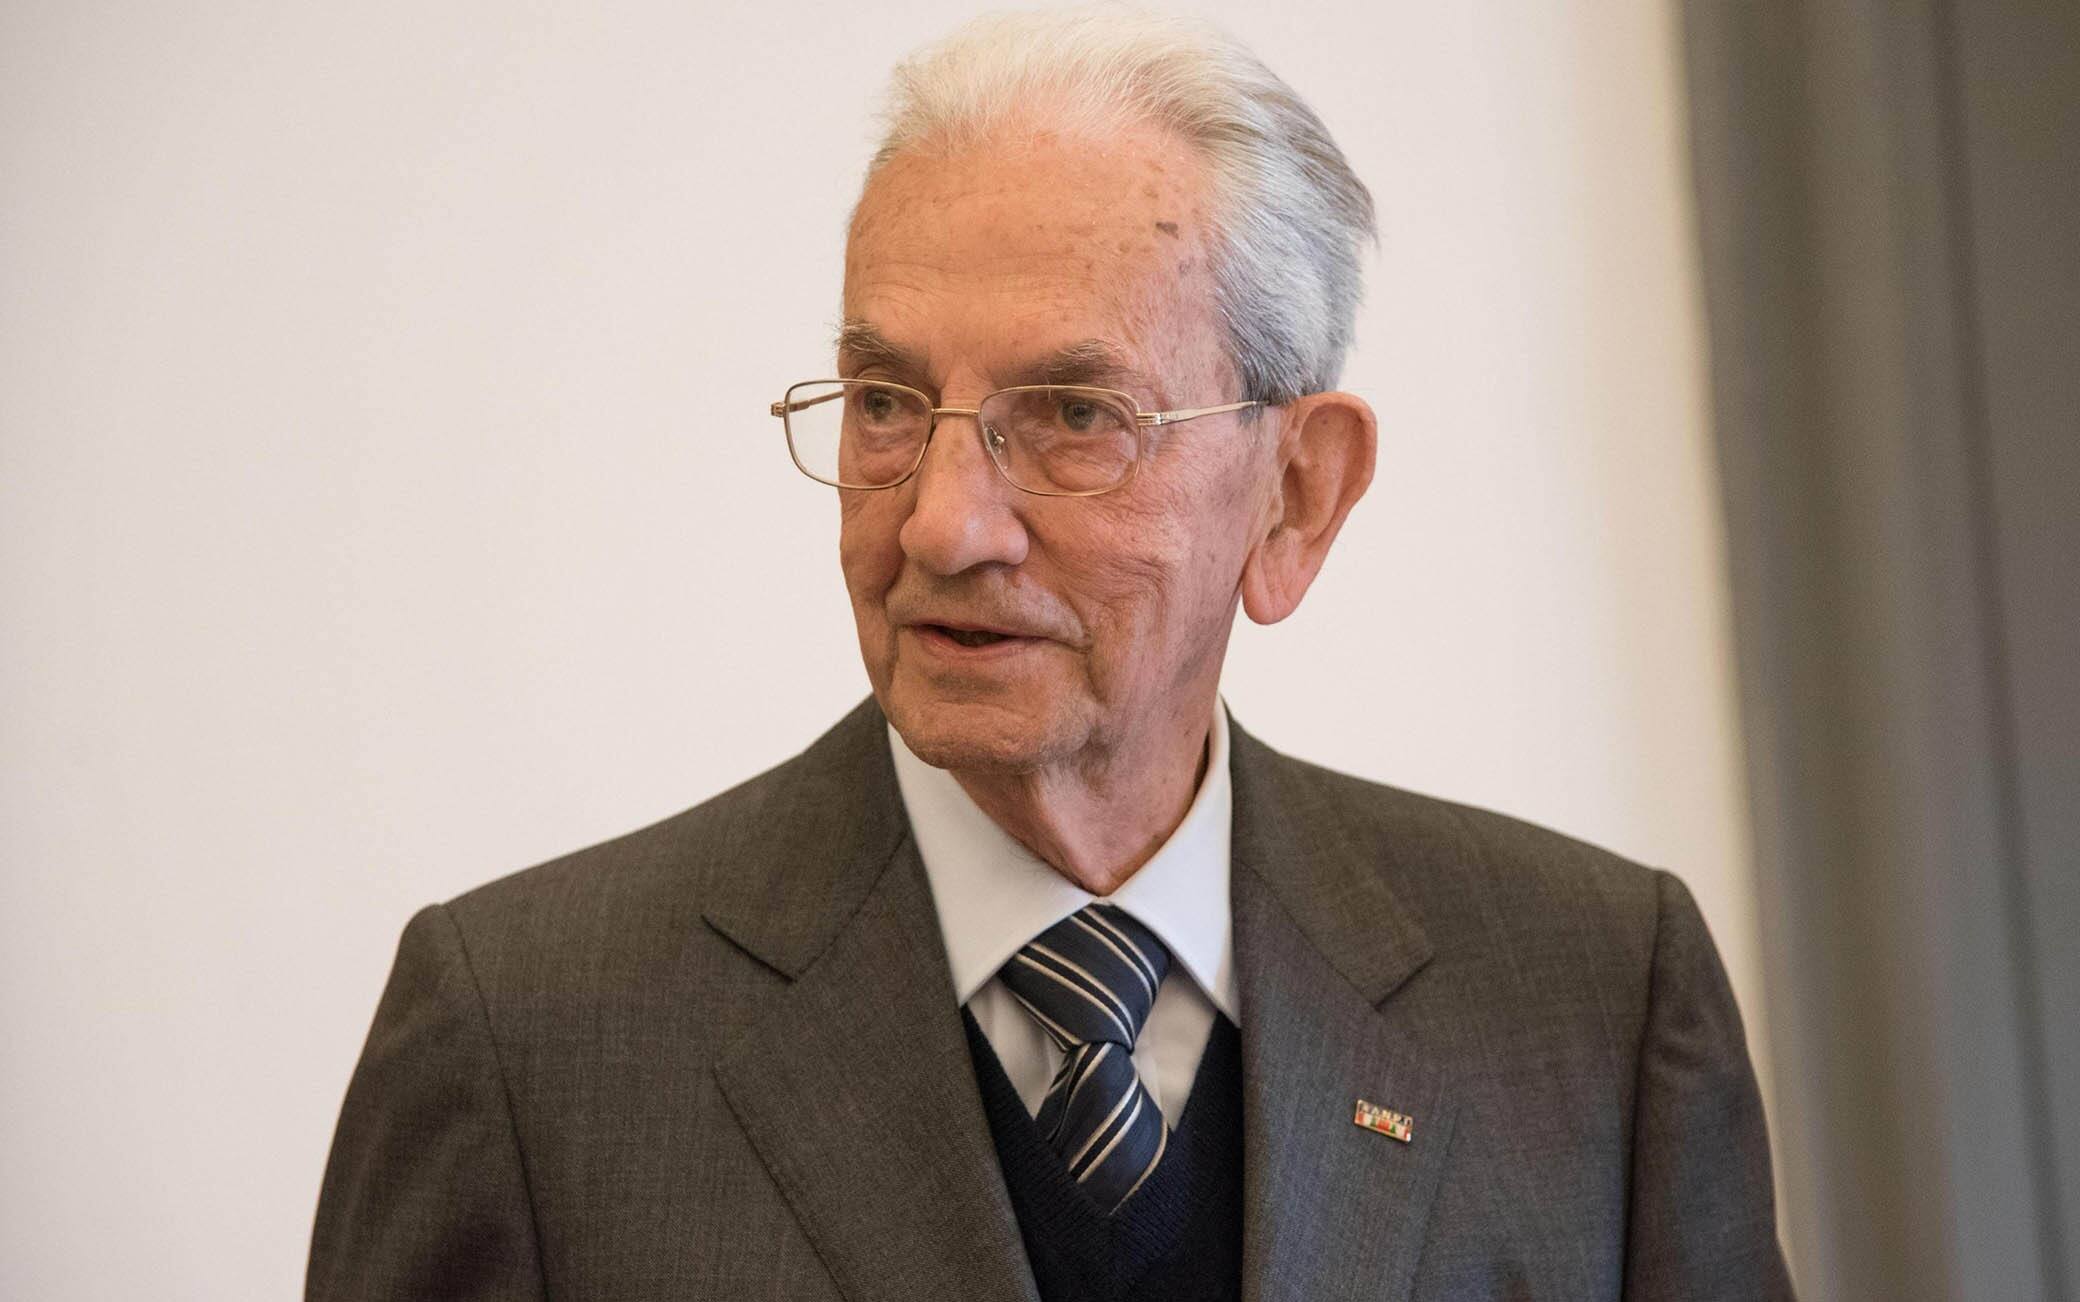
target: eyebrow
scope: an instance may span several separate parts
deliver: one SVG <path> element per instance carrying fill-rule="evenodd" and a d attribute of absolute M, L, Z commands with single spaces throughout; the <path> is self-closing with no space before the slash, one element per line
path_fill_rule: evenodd
<path fill-rule="evenodd" d="M 1031 364 L 1022 367 L 1006 378 L 1014 383 L 1073 384 L 1120 388 L 1136 384 L 1148 386 L 1148 379 L 1140 373 L 1124 349 L 1111 341 L 1093 337 L 1062 348 Z"/>
<path fill-rule="evenodd" d="M 1152 395 L 1158 386 L 1138 368 L 1122 345 L 1100 338 L 1090 338 L 1065 346 L 1035 360 L 1012 367 L 994 379 L 1005 386 L 1032 384 L 1085 385 L 1129 390 Z M 895 342 L 870 322 L 853 318 L 842 323 L 835 339 L 841 368 L 849 372 L 876 366 L 923 383 L 930 371 L 924 354 Z"/>
<path fill-rule="evenodd" d="M 836 336 L 836 349 L 842 369 L 854 371 L 877 366 L 920 381 L 926 377 L 929 368 L 923 355 L 894 342 L 873 325 L 863 320 L 850 319 L 841 323 Z"/>

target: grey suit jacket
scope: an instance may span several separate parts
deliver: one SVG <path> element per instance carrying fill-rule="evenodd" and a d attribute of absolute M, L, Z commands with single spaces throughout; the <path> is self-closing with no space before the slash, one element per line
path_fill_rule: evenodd
<path fill-rule="evenodd" d="M 662 823 L 484 886 L 411 919 L 348 1093 L 321 1193 L 307 1279 L 309 1299 L 809 1299 L 1010 1301 L 1035 1296 L 973 1075 L 930 895 L 895 785 L 881 714 L 869 700 L 797 759 Z M 1364 782 L 1281 756 L 1233 729 L 1233 919 L 1242 1008 L 1245 1127 L 1244 1296 L 1255 1299 L 1758 1299 L 1790 1296 L 1775 1233 L 1763 1119 L 1735 1005 L 1699 913 L 1677 879 L 1515 821 Z M 1353 1124 L 1359 1098 L 1413 1117 L 1407 1144 Z"/>

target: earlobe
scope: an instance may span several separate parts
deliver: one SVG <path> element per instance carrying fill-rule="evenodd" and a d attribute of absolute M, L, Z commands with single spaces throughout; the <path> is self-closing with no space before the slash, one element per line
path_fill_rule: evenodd
<path fill-rule="evenodd" d="M 1267 625 L 1282 621 L 1298 604 L 1286 600 L 1279 577 L 1288 567 L 1282 554 L 1287 548 L 1282 524 L 1274 523 L 1268 535 L 1260 541 L 1245 562 L 1241 584 L 1242 608 L 1254 623 Z"/>
<path fill-rule="evenodd" d="M 1254 622 L 1268 625 L 1287 618 L 1299 605 L 1321 567 L 1344 520 L 1372 480 L 1376 451 L 1376 422 L 1369 405 L 1355 395 L 1333 392 L 1310 395 L 1293 403 L 1280 450 L 1280 481 L 1265 534 L 1246 560 L 1240 585 L 1243 609 Z"/>

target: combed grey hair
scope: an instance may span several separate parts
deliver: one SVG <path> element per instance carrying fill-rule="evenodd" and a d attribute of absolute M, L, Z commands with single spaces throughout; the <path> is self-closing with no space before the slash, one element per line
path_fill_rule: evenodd
<path fill-rule="evenodd" d="M 904 151 L 973 143 L 1036 105 L 1045 107 L 1046 125 L 1092 134 L 1150 121 L 1177 131 L 1204 158 L 1215 199 L 1211 236 L 1215 305 L 1229 338 L 1228 350 L 1245 398 L 1274 404 L 1337 387 L 1362 291 L 1361 246 L 1376 239 L 1373 202 L 1319 118 L 1289 86 L 1232 37 L 1201 20 L 1112 5 L 986 15 L 898 64 L 883 112 L 885 132 L 867 175 Z"/>

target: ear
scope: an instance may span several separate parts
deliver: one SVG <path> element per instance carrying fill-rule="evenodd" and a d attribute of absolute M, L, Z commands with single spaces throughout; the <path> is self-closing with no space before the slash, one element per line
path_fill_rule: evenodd
<path fill-rule="evenodd" d="M 1309 395 L 1287 404 L 1277 452 L 1279 480 L 1270 502 L 1265 533 L 1245 562 L 1241 584 L 1242 605 L 1251 620 L 1272 625 L 1292 614 L 1317 575 L 1342 524 L 1371 481 L 1376 456 L 1376 419 L 1368 404 L 1351 393 L 1331 392 Z"/>

